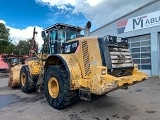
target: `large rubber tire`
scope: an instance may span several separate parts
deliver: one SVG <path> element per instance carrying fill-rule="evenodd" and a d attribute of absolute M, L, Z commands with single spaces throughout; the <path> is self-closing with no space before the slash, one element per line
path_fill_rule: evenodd
<path fill-rule="evenodd" d="M 36 87 L 34 83 L 32 81 L 32 77 L 30 76 L 30 72 L 28 66 L 23 66 L 20 71 L 20 84 L 21 90 L 25 93 L 33 92 L 36 91 Z"/>
<path fill-rule="evenodd" d="M 45 75 L 44 84 L 44 89 L 45 95 L 49 104 L 54 108 L 59 110 L 71 105 L 77 102 L 78 100 L 78 93 L 77 91 L 73 91 L 69 90 L 70 88 L 69 76 L 68 75 L 64 67 L 62 66 L 54 66 L 50 67 L 47 71 Z M 49 87 L 50 89 L 49 84 L 49 82 L 53 77 L 54 81 L 57 81 L 57 85 L 59 85 L 55 88 L 59 89 L 56 91 L 58 91 L 57 95 L 54 95 L 54 97 L 50 94 Z M 54 89 L 53 87 L 52 91 Z"/>

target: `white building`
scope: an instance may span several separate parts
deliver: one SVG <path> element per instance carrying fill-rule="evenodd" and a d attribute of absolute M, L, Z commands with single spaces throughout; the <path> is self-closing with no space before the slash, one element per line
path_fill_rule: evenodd
<path fill-rule="evenodd" d="M 127 14 L 95 30 L 91 32 L 91 35 L 96 35 L 100 36 L 111 35 L 122 37 L 126 37 L 128 38 L 131 51 L 134 63 L 138 64 L 140 69 L 145 72 L 150 76 L 159 76 L 160 78 L 160 0 L 155 0 L 151 2 Z"/>

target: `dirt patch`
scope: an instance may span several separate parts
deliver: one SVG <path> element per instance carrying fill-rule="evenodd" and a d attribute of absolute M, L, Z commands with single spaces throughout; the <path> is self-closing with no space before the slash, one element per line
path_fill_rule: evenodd
<path fill-rule="evenodd" d="M 74 113 L 69 115 L 70 119 L 71 120 L 84 120 L 82 119 L 78 116 L 79 115 Z"/>
<path fill-rule="evenodd" d="M 107 101 L 108 102 L 101 102 L 95 103 L 94 107 L 97 108 L 105 108 L 112 107 L 115 103 Z"/>
<path fill-rule="evenodd" d="M 147 113 L 155 113 L 157 111 L 151 110 L 146 110 Z"/>
<path fill-rule="evenodd" d="M 142 89 L 137 89 L 139 90 L 135 90 L 135 92 L 142 92 Z"/>
<path fill-rule="evenodd" d="M 100 119 L 96 117 L 92 117 L 96 120 L 100 120 Z"/>
<path fill-rule="evenodd" d="M 127 120 L 128 120 L 132 117 L 127 115 L 125 116 L 123 116 L 122 119 Z"/>
<path fill-rule="evenodd" d="M 115 118 L 120 118 L 118 114 L 114 114 L 114 115 L 111 116 Z"/>

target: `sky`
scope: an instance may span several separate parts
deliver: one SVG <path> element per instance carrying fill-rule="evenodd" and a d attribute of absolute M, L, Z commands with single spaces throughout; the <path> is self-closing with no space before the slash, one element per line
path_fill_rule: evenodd
<path fill-rule="evenodd" d="M 10 36 L 13 41 L 12 42 L 16 45 L 21 38 L 21 40 L 25 39 L 33 37 L 32 36 L 33 31 L 33 27 L 36 27 L 36 30 L 38 33 L 36 40 L 40 46 L 44 43 L 41 37 L 41 31 L 45 28 L 50 26 L 56 23 L 62 23 L 69 24 L 77 26 L 84 27 L 87 21 L 91 21 L 92 25 L 91 31 L 116 19 L 136 9 L 149 2 L 154 1 L 152 0 L 0 0 L 0 23 L 4 23 L 10 30 Z"/>

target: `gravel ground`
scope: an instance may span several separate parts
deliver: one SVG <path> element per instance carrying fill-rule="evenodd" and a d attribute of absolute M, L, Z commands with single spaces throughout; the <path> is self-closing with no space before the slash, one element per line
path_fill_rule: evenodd
<path fill-rule="evenodd" d="M 48 105 L 43 93 L 34 92 L 36 93 L 27 94 L 23 93 L 19 88 L 12 89 L 7 86 L 8 82 L 8 78 L 0 78 L 0 120 L 160 120 L 160 79 L 150 79 L 141 83 L 132 86 L 127 90 L 123 90 L 119 89 L 104 96 L 99 98 L 95 98 L 91 101 L 87 102 L 88 101 L 80 101 L 76 104 L 63 110 L 57 110 Z"/>

